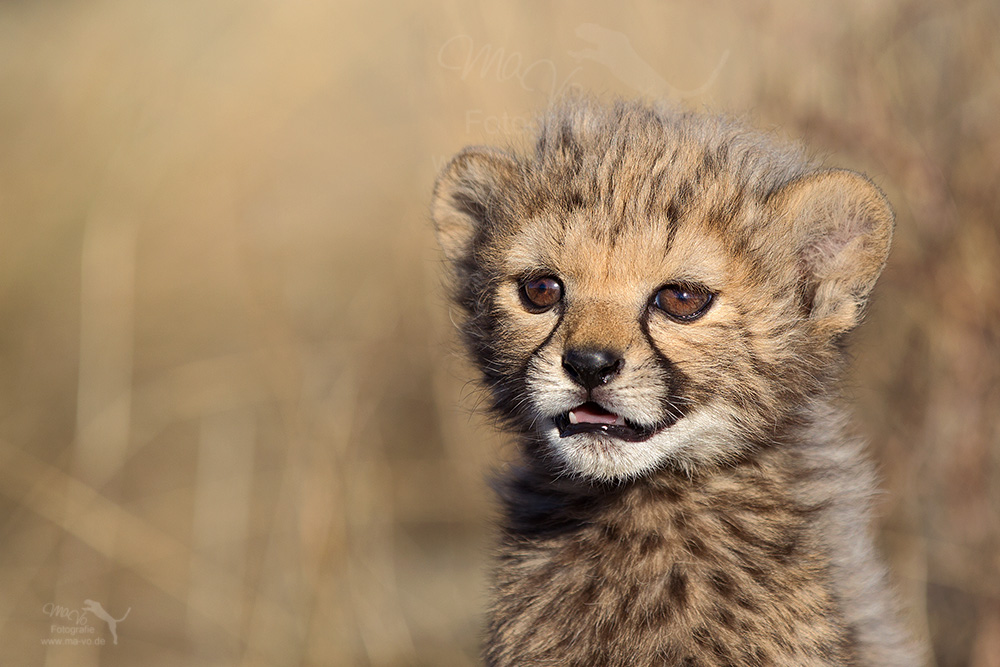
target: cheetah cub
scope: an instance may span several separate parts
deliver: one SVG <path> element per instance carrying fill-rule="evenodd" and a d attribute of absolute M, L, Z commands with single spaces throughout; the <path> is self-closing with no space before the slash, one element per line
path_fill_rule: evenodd
<path fill-rule="evenodd" d="M 435 188 L 431 213 L 447 263 L 465 342 L 479 368 L 494 411 L 522 445 L 520 461 L 498 483 L 504 513 L 485 646 L 488 665 L 633 666 L 639 665 L 762 666 L 864 665 L 913 667 L 921 662 L 897 623 L 884 571 L 873 552 L 868 505 L 874 487 L 872 470 L 847 428 L 836 386 L 843 367 L 845 335 L 856 326 L 888 253 L 895 218 L 884 195 L 870 180 L 850 171 L 819 168 L 799 151 L 729 121 L 657 106 L 578 99 L 563 103 L 542 119 L 533 151 L 527 154 L 483 147 L 466 148 L 444 168 Z"/>

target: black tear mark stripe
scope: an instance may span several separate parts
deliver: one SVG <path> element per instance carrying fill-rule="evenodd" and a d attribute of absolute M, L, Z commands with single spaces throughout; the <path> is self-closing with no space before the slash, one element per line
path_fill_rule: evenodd
<path fill-rule="evenodd" d="M 558 312 L 557 320 L 553 327 L 542 342 L 535 348 L 532 351 L 521 368 L 520 371 L 522 377 L 527 377 L 528 372 L 528 368 L 532 360 L 550 343 L 556 332 L 560 327 L 563 321 L 565 314 L 565 308 L 560 308 Z"/>
<path fill-rule="evenodd" d="M 651 311 L 647 308 L 644 314 L 640 319 L 640 328 L 647 342 L 655 357 L 659 368 L 666 378 L 666 392 L 660 401 L 664 419 L 674 423 L 688 414 L 691 404 L 687 397 L 691 382 L 690 378 L 662 353 L 650 333 L 648 320 Z"/>

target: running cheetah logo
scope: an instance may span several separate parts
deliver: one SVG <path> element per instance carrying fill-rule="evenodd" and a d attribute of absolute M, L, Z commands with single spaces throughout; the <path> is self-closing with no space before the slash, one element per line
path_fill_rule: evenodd
<path fill-rule="evenodd" d="M 112 635 L 114 644 L 118 645 L 117 624 L 124 620 L 131 611 L 130 606 L 121 618 L 116 619 L 107 612 L 99 602 L 87 599 L 84 602 L 83 608 L 86 612 L 90 612 L 102 620 L 106 622 Z"/>

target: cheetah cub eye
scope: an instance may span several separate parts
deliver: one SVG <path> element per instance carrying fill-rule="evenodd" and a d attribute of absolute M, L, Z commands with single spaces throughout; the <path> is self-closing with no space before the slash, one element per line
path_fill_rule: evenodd
<path fill-rule="evenodd" d="M 706 288 L 698 285 L 680 284 L 668 284 L 657 291 L 653 298 L 653 305 L 677 321 L 688 322 L 698 319 L 707 311 L 713 300 L 714 294 Z"/>
<path fill-rule="evenodd" d="M 562 298 L 563 289 L 559 280 L 551 275 L 526 279 L 521 286 L 522 299 L 527 310 L 533 313 L 545 312 L 557 304 Z"/>

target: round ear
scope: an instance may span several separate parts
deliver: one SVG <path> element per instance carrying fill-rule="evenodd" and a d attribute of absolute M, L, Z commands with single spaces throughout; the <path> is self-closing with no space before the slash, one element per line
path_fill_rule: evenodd
<path fill-rule="evenodd" d="M 439 243 L 447 259 L 454 264 L 466 257 L 477 235 L 507 209 L 514 198 L 519 181 L 519 167 L 514 157 L 498 149 L 474 146 L 465 149 L 454 157 L 443 169 L 437 180 L 432 198 L 431 211 Z"/>
<path fill-rule="evenodd" d="M 810 317 L 819 329 L 833 336 L 850 330 L 859 322 L 865 303 L 887 260 L 894 224 L 894 214 L 886 197 L 876 185 L 863 175 L 847 170 L 829 170 L 810 174 L 789 183 L 776 193 L 774 201 L 780 215 L 790 223 L 802 274 L 808 288 Z"/>

